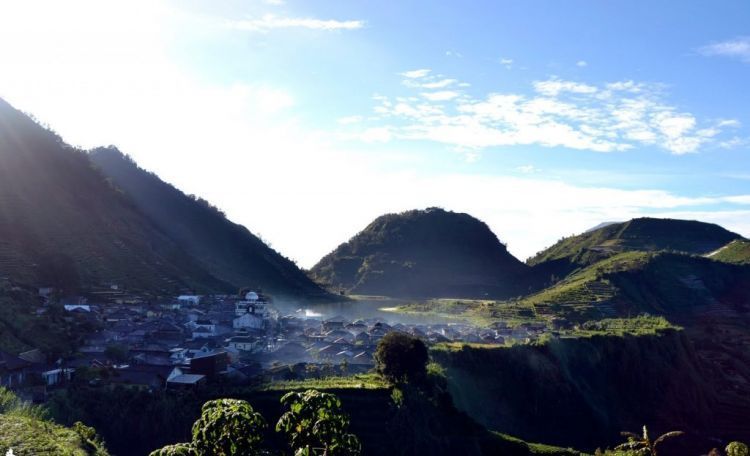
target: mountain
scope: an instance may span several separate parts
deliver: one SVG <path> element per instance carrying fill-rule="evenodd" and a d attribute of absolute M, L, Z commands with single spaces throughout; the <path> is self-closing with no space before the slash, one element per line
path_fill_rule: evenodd
<path fill-rule="evenodd" d="M 565 238 L 526 261 L 539 273 L 565 275 L 578 267 L 588 265 L 621 252 L 632 251 L 650 251 L 669 250 L 701 255 L 711 252 L 736 239 L 742 239 L 740 235 L 729 231 L 717 225 L 697 221 L 649 218 L 637 218 L 626 222 L 609 224 L 588 231 L 576 236 Z"/>
<path fill-rule="evenodd" d="M 113 147 L 93 149 L 90 153 L 91 160 L 114 185 L 125 193 L 139 210 L 144 214 L 165 234 L 205 267 L 211 275 L 235 286 L 248 285 L 261 288 L 276 295 L 325 299 L 330 297 L 291 261 L 269 247 L 244 227 L 228 220 L 224 214 L 204 200 L 189 196 L 162 180 L 156 175 L 142 169 L 131 159 Z"/>
<path fill-rule="evenodd" d="M 603 318 L 633 316 L 644 312 L 680 319 L 699 317 L 735 317 L 750 313 L 750 291 L 745 285 L 750 282 L 750 267 L 720 262 L 698 256 L 663 251 L 659 252 L 623 252 L 576 271 L 550 287 L 524 298 L 521 302 L 533 306 L 538 314 L 560 317 L 579 322 Z"/>
<path fill-rule="evenodd" d="M 133 288 L 172 293 L 182 289 L 209 290 L 230 290 L 230 284 L 211 275 L 133 205 L 129 199 L 110 185 L 93 167 L 85 153 L 67 145 L 54 133 L 45 129 L 0 99 L 0 275 L 24 283 L 40 286 L 52 286 L 72 290 L 113 282 Z"/>
<path fill-rule="evenodd" d="M 486 224 L 466 214 L 451 212 L 436 208 L 430 208 L 380 216 L 359 233 L 320 260 L 310 271 L 316 280 L 333 288 L 356 294 L 419 297 L 506 297 L 518 292 L 519 278 L 524 276 L 528 267 L 511 255 Z"/>
<path fill-rule="evenodd" d="M 201 293 L 234 291 L 243 286 L 259 287 L 272 294 L 303 298 L 331 298 L 289 260 L 274 251 L 243 227 L 230 222 L 217 210 L 204 201 L 187 196 L 136 165 L 113 148 L 95 150 L 89 154 L 65 144 L 58 136 L 0 99 L 0 276 L 29 285 L 58 287 L 72 293 L 114 283 L 129 289 L 165 295 L 190 290 Z"/>
<path fill-rule="evenodd" d="M 742 264 L 750 264 L 750 240 L 743 239 L 739 239 L 733 241 L 726 245 L 706 255 L 708 257 L 715 260 L 729 263 Z"/>

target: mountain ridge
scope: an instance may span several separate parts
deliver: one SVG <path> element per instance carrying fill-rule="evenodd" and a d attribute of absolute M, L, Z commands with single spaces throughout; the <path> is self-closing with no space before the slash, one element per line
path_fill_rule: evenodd
<path fill-rule="evenodd" d="M 149 217 L 158 227 L 181 245 L 204 265 L 211 274 L 237 286 L 250 285 L 277 294 L 315 299 L 330 299 L 328 295 L 308 278 L 293 262 L 274 250 L 243 226 L 229 221 L 222 212 L 204 200 L 187 195 L 175 187 L 163 181 L 155 174 L 142 169 L 130 158 L 111 145 L 105 148 L 97 148 L 90 151 L 90 158 L 100 171 L 116 186 L 129 195 L 136 207 Z M 186 223 L 177 221 L 191 221 Z"/>

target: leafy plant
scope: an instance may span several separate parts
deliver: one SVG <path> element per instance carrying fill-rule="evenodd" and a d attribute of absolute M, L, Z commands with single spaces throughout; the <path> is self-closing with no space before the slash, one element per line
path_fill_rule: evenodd
<path fill-rule="evenodd" d="M 396 383 L 422 380 L 426 375 L 426 368 L 429 357 L 426 346 L 420 339 L 405 333 L 397 332 L 390 332 L 384 336 L 378 344 L 374 357 L 377 371 L 385 378 Z"/>
<path fill-rule="evenodd" d="M 741 442 L 734 441 L 734 442 L 729 443 L 725 449 L 727 456 L 750 456 L 750 448 L 745 444 Z"/>
<path fill-rule="evenodd" d="M 281 403 L 289 409 L 281 417 L 276 426 L 277 432 L 283 432 L 289 436 L 291 446 L 296 456 L 311 456 L 315 455 L 332 456 L 342 455 L 355 456 L 361 454 L 361 444 L 356 436 L 347 432 L 349 424 L 349 417 L 343 412 L 340 400 L 335 395 L 314 390 L 308 390 L 304 392 L 289 392 L 281 398 Z"/>
<path fill-rule="evenodd" d="M 683 431 L 672 431 L 664 434 L 652 441 L 649 435 L 647 427 L 644 424 L 642 435 L 629 432 L 622 432 L 621 434 L 629 439 L 628 441 L 614 448 L 620 451 L 627 451 L 634 456 L 658 456 L 658 446 L 666 440 L 683 435 Z"/>
<path fill-rule="evenodd" d="M 220 399 L 206 402 L 203 406 L 201 417 L 193 424 L 193 444 L 199 455 L 209 455 L 222 456 L 255 454 L 259 451 L 266 423 L 262 416 L 258 413 L 245 401 L 233 399 Z"/>
<path fill-rule="evenodd" d="M 241 456 L 263 454 L 261 448 L 266 422 L 260 414 L 254 411 L 250 404 L 245 401 L 234 399 L 220 399 L 208 401 L 203 405 L 201 416 L 194 424 L 192 430 L 192 442 L 169 445 L 151 452 L 150 456 Z"/>

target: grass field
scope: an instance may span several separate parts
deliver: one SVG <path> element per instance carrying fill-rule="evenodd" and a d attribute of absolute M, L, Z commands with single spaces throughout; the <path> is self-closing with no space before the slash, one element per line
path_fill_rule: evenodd
<path fill-rule="evenodd" d="M 386 389 L 391 386 L 378 375 L 374 374 L 359 374 L 351 376 L 341 377 L 329 377 L 312 379 L 281 381 L 277 381 L 265 384 L 258 388 L 262 391 L 291 391 L 311 389 L 329 390 L 330 389 Z"/>

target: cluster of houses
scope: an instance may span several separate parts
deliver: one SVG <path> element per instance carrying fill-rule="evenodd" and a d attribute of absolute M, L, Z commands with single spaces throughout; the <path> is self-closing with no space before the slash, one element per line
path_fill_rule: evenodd
<path fill-rule="evenodd" d="M 88 319 L 101 329 L 84 337 L 84 342 L 73 356 L 49 364 L 38 350 L 16 356 L 0 352 L 0 384 L 13 388 L 30 382 L 50 387 L 85 378 L 91 385 L 104 384 L 149 388 L 181 389 L 198 387 L 216 378 L 241 383 L 369 371 L 375 363 L 373 358 L 378 342 L 390 331 L 406 332 L 422 339 L 427 343 L 460 342 L 503 345 L 511 340 L 529 342 L 547 330 L 544 325 L 529 324 L 511 327 L 500 321 L 487 329 L 460 323 L 410 324 L 390 324 L 380 319 L 348 319 L 344 317 L 310 318 L 301 310 L 290 315 L 279 315 L 261 292 L 248 291 L 237 296 L 219 295 L 209 296 L 183 295 L 159 304 L 131 296 L 103 304 L 90 304 L 84 299 L 67 300 L 62 303 L 70 318 Z"/>

